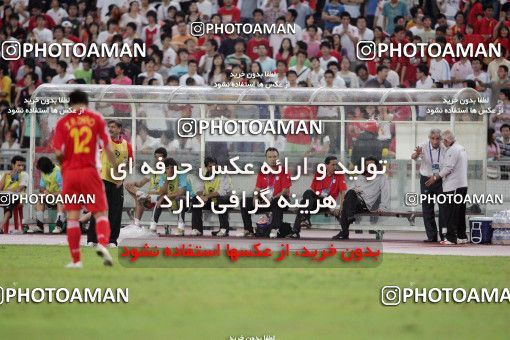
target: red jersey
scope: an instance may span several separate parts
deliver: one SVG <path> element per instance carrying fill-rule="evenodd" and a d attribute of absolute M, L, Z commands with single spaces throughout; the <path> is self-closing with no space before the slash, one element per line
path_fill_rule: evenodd
<path fill-rule="evenodd" d="M 304 120 L 304 121 L 315 120 L 317 116 L 317 108 L 310 106 L 287 106 L 283 112 L 282 118 L 286 119 L 293 120 L 293 127 L 296 131 L 299 127 L 299 123 Z M 287 134 L 286 136 L 287 142 L 295 144 L 306 145 L 311 145 L 311 135 L 307 134 L 304 132 L 300 132 L 295 134 Z M 306 126 L 309 131 L 310 126 L 310 122 L 306 122 Z"/>
<path fill-rule="evenodd" d="M 467 23 L 471 25 L 475 30 L 475 33 L 479 33 L 476 30 L 477 22 L 477 18 L 479 15 L 483 16 L 484 14 L 483 5 L 479 2 L 475 2 L 477 3 L 474 3 L 469 11 L 467 19 Z"/>
<path fill-rule="evenodd" d="M 477 27 L 475 30 L 478 34 L 483 35 L 488 35 L 492 37 L 494 29 L 494 28 L 498 22 L 496 19 L 483 17 L 485 18 L 483 18 L 477 21 Z"/>
<path fill-rule="evenodd" d="M 241 13 L 239 9 L 233 5 L 231 9 L 227 9 L 225 6 L 218 9 L 218 13 L 222 18 L 222 22 L 225 23 L 236 23 L 240 22 L 241 17 Z"/>
<path fill-rule="evenodd" d="M 99 168 L 99 150 L 109 143 L 109 137 L 104 120 L 99 114 L 87 109 L 82 113 L 70 113 L 58 121 L 53 140 L 53 149 L 63 151 L 62 170 L 86 168 Z"/>
<path fill-rule="evenodd" d="M 331 196 L 336 200 L 338 197 L 340 191 L 345 191 L 347 188 L 344 175 L 340 174 L 334 174 L 331 176 L 327 176 L 321 180 L 316 179 L 322 174 L 316 173 L 310 187 L 315 193 L 319 192 L 318 196 L 319 195 L 324 192 Z"/>
<path fill-rule="evenodd" d="M 266 47 L 267 53 L 267 55 L 272 56 L 272 49 L 269 44 L 269 42 L 267 39 L 263 38 L 259 40 L 253 38 L 248 41 L 246 54 L 249 56 L 252 61 L 254 61 L 259 58 L 258 50 L 258 46 L 262 44 Z"/>
<path fill-rule="evenodd" d="M 284 174 L 284 169 L 281 165 L 279 174 L 274 174 L 270 173 L 268 174 L 264 174 L 261 172 L 257 175 L 256 187 L 262 189 L 268 188 L 272 192 L 273 197 L 283 191 L 283 189 L 291 187 L 290 170 L 288 174 Z"/>

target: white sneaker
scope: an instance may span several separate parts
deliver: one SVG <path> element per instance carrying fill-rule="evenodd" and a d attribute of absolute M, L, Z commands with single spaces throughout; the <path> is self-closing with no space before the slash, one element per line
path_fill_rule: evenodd
<path fill-rule="evenodd" d="M 179 226 L 177 227 L 184 230 L 185 228 L 185 223 L 180 221 L 179 221 L 177 226 Z"/>
<path fill-rule="evenodd" d="M 101 257 L 102 257 L 103 261 L 103 264 L 106 266 L 112 266 L 113 264 L 113 260 L 110 254 L 106 248 L 100 244 L 97 244 L 96 249 L 96 254 Z"/>
<path fill-rule="evenodd" d="M 173 235 L 176 236 L 183 236 L 185 235 L 185 231 L 184 228 L 177 227 L 179 228 L 174 229 Z"/>
<path fill-rule="evenodd" d="M 27 231 L 27 233 L 31 234 L 36 233 L 42 233 L 44 232 L 41 228 L 37 226 L 32 226 L 34 227 L 30 227 Z"/>
<path fill-rule="evenodd" d="M 16 230 L 11 230 L 10 229 L 9 234 L 14 235 L 18 235 L 23 234 L 23 231 L 22 230 L 18 230 L 14 229 Z"/>
<path fill-rule="evenodd" d="M 157 224 L 155 222 L 151 222 L 149 230 L 152 232 L 157 232 Z"/>
<path fill-rule="evenodd" d="M 462 239 L 458 238 L 457 240 L 457 244 L 465 244 L 469 243 L 469 241 L 466 237 L 466 239 Z"/>
<path fill-rule="evenodd" d="M 55 227 L 52 232 L 54 234 L 58 234 L 62 233 L 63 229 L 62 231 L 62 228 L 58 227 Z"/>
<path fill-rule="evenodd" d="M 117 245 L 114 243 L 110 243 L 106 246 L 109 248 L 117 248 Z"/>
<path fill-rule="evenodd" d="M 272 229 L 270 233 L 270 238 L 277 238 L 278 234 L 278 229 Z"/>
<path fill-rule="evenodd" d="M 218 237 L 224 237 L 228 236 L 227 231 L 227 229 L 223 228 L 215 235 Z"/>
<path fill-rule="evenodd" d="M 89 243 L 88 241 L 87 246 L 91 247 L 95 247 L 96 245 L 96 243 L 90 242 Z"/>
<path fill-rule="evenodd" d="M 202 233 L 197 229 L 192 229 L 191 236 L 202 236 Z"/>
<path fill-rule="evenodd" d="M 73 262 L 68 263 L 65 267 L 65 268 L 72 269 L 79 269 L 83 268 L 83 265 L 81 261 L 79 261 L 75 263 Z"/>
<path fill-rule="evenodd" d="M 238 235 L 238 237 L 254 237 L 254 233 L 250 231 L 249 231 L 243 229 Z"/>
<path fill-rule="evenodd" d="M 455 245 L 455 243 L 453 243 L 447 240 L 443 240 L 445 241 L 441 241 L 440 244 L 443 245 Z"/>

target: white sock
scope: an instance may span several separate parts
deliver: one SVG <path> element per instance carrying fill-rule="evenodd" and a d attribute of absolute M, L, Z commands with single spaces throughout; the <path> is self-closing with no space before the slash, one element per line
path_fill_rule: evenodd
<path fill-rule="evenodd" d="M 151 221 L 150 224 L 150 228 L 152 228 L 153 229 L 157 227 L 157 223 L 153 221 Z"/>
<path fill-rule="evenodd" d="M 44 220 L 44 212 L 42 211 L 37 211 L 36 214 L 36 219 L 41 222 L 45 221 Z"/>
<path fill-rule="evenodd" d="M 136 218 L 134 218 L 134 225 L 139 227 L 140 225 L 140 220 Z"/>

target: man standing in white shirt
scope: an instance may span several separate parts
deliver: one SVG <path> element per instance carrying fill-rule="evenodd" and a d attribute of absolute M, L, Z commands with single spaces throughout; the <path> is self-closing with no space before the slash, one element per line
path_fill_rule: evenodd
<path fill-rule="evenodd" d="M 105 43 L 109 44 L 110 43 L 113 36 L 118 33 L 119 29 L 118 21 L 114 19 L 110 19 L 107 23 L 107 30 L 99 33 L 97 38 L 96 41 L 97 45 L 101 45 Z"/>
<path fill-rule="evenodd" d="M 320 50 L 322 54 L 322 55 L 319 60 L 320 60 L 320 65 L 322 70 L 327 70 L 328 64 L 333 61 L 338 63 L 338 59 L 332 55 L 331 54 L 331 44 L 327 41 L 323 41 L 320 45 Z"/>
<path fill-rule="evenodd" d="M 466 231 L 466 223 L 465 219 L 466 211 L 466 206 L 465 199 L 467 195 L 468 185 L 468 178 L 467 174 L 468 168 L 468 161 L 466 149 L 456 141 L 455 136 L 451 131 L 446 130 L 442 133 L 443 143 L 447 150 L 444 156 L 444 162 L 439 172 L 430 177 L 425 184 L 429 188 L 433 186 L 438 181 L 442 180 L 442 187 L 444 195 L 447 197 L 445 205 L 446 216 L 445 221 L 447 229 L 445 240 L 440 242 L 441 245 L 463 244 L 468 242 Z"/>
<path fill-rule="evenodd" d="M 356 24 L 358 31 L 359 36 L 359 40 L 368 41 L 372 41 L 374 38 L 374 33 L 371 29 L 367 28 L 367 25 L 366 18 L 360 15 L 357 19 Z"/>
<path fill-rule="evenodd" d="M 68 80 L 75 79 L 73 75 L 67 73 L 67 63 L 62 60 L 57 63 L 57 75 L 52 78 L 51 84 L 67 84 Z"/>
<path fill-rule="evenodd" d="M 435 208 L 434 200 L 443 193 L 442 188 L 442 181 L 439 180 L 429 187 L 424 184 L 431 176 L 439 173 L 443 162 L 446 149 L 441 142 L 441 131 L 438 129 L 431 129 L 429 133 L 429 138 L 427 142 L 422 143 L 416 147 L 414 152 L 411 156 L 412 160 L 421 159 L 419 171 L 420 173 L 420 189 L 421 193 L 429 196 L 431 200 L 422 202 L 422 209 L 425 228 L 427 238 L 424 242 L 438 242 L 438 229 L 436 224 L 434 208 Z M 439 204 L 439 234 L 442 241 L 444 238 L 443 231 L 445 214 L 444 205 Z"/>
<path fill-rule="evenodd" d="M 33 33 L 37 43 L 41 44 L 44 43 L 50 43 L 53 39 L 53 35 L 52 31 L 47 28 L 46 27 L 46 18 L 41 14 L 37 16 L 36 22 L 37 26 L 36 27 L 32 32 Z"/>
<path fill-rule="evenodd" d="M 452 88 L 463 88 L 462 82 L 466 80 L 468 76 L 473 74 L 473 70 L 470 62 L 467 57 L 462 57 L 460 60 L 453 64 L 451 71 L 451 83 L 453 84 Z"/>
<path fill-rule="evenodd" d="M 198 69 L 198 65 L 196 60 L 189 60 L 188 63 L 188 73 L 181 76 L 179 80 L 179 85 L 183 86 L 186 85 L 186 81 L 189 77 L 194 79 L 197 86 L 204 86 L 205 82 L 203 78 L 197 73 Z"/>
<path fill-rule="evenodd" d="M 65 9 L 61 8 L 60 4 L 58 0 L 52 0 L 51 3 L 51 8 L 45 13 L 48 15 L 53 19 L 56 25 L 60 25 L 63 18 L 67 17 L 69 15 L 68 14 Z"/>
<path fill-rule="evenodd" d="M 472 74 L 468 75 L 466 79 L 475 81 L 477 85 L 477 88 L 480 88 L 482 85 L 490 82 L 489 77 L 487 73 L 483 71 L 482 67 L 482 63 L 480 59 L 472 59 L 471 64 L 473 72 Z M 490 98 L 490 89 L 486 89 L 483 91 L 479 90 L 481 93 Z"/>
<path fill-rule="evenodd" d="M 294 70 L 296 73 L 298 77 L 297 81 L 299 82 L 303 81 L 307 82 L 310 71 L 310 70 L 311 69 L 304 65 L 307 57 L 307 53 L 301 50 L 297 52 L 296 57 L 296 65 L 289 68 L 289 70 Z"/>
<path fill-rule="evenodd" d="M 340 76 L 339 71 L 339 67 L 338 62 L 334 61 L 330 62 L 329 62 L 327 66 L 327 70 L 329 70 L 334 73 L 334 78 L 333 82 L 332 87 L 337 88 L 345 88 L 347 87 L 344 79 Z M 321 86 L 324 87 L 329 87 L 325 79 L 327 77 L 324 77 L 321 81 Z"/>
<path fill-rule="evenodd" d="M 341 15 L 341 24 L 337 26 L 333 29 L 333 34 L 339 34 L 341 38 L 341 46 L 347 50 L 347 56 L 351 62 L 356 61 L 356 52 L 355 54 L 356 45 L 359 40 L 359 33 L 358 28 L 350 24 L 351 17 L 348 12 L 343 12 Z"/>
<path fill-rule="evenodd" d="M 431 89 L 434 83 L 432 79 L 429 74 L 429 67 L 425 64 L 421 64 L 417 66 L 416 76 L 417 80 L 415 87 L 418 89 Z M 427 107 L 423 106 L 419 106 L 418 111 L 418 120 L 425 120 Z"/>

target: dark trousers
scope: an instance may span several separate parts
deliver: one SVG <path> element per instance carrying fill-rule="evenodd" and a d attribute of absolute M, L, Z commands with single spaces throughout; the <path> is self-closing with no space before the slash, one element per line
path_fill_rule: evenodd
<path fill-rule="evenodd" d="M 270 226 L 271 230 L 272 229 L 280 228 L 283 222 L 283 214 L 285 210 L 289 210 L 287 208 L 283 209 L 278 206 L 278 199 L 272 199 L 270 207 L 266 208 L 259 208 L 255 213 L 255 214 L 259 213 L 270 212 L 272 213 L 272 218 Z M 241 208 L 241 213 L 245 230 L 253 232 L 252 220 L 251 219 L 252 214 L 247 213 L 254 209 L 253 201 L 253 197 L 246 197 L 246 206 Z"/>
<path fill-rule="evenodd" d="M 185 222 L 185 216 L 186 212 L 189 212 L 190 208 L 187 204 L 188 203 L 185 196 L 181 196 L 174 199 L 177 205 L 175 206 L 180 207 L 182 204 L 182 209 L 180 213 L 179 214 L 182 220 L 182 222 Z M 158 213 L 156 210 L 155 213 L 155 218 L 157 215 L 158 221 L 161 213 L 161 211 Z M 171 216 L 173 216 L 178 215 L 173 213 L 173 210 L 169 209 Z"/>
<path fill-rule="evenodd" d="M 429 178 L 425 176 L 420 176 L 420 183 L 421 193 L 429 195 L 431 198 L 430 202 L 426 201 L 422 201 L 422 207 L 423 217 L 427 238 L 430 240 L 437 240 L 438 234 L 438 229 L 436 224 L 434 207 L 435 209 L 434 198 L 437 199 L 438 195 L 443 194 L 442 187 L 442 182 L 441 180 L 428 187 L 424 184 Z M 443 239 L 443 229 L 445 226 L 445 204 L 439 204 L 439 234 L 441 239 Z"/>
<path fill-rule="evenodd" d="M 202 208 L 198 208 L 192 207 L 192 228 L 203 232 L 203 218 L 202 213 L 204 209 L 211 210 L 211 199 L 209 199 Z M 220 225 L 220 229 L 227 229 L 228 232 L 229 226 L 228 210 L 222 214 L 218 214 L 219 221 Z M 218 204 L 226 204 L 230 203 L 229 197 L 224 196 L 220 196 L 216 198 L 215 208 L 219 210 Z M 199 203 L 195 197 L 192 201 L 192 205 L 195 205 Z"/>
<path fill-rule="evenodd" d="M 345 195 L 342 209 L 340 219 L 340 224 L 342 228 L 342 237 L 349 237 L 349 228 L 350 224 L 354 222 L 356 214 L 369 211 L 364 201 L 353 189 L 347 191 Z"/>
<path fill-rule="evenodd" d="M 319 201 L 320 203 L 323 199 L 315 194 L 310 188 L 303 193 L 302 201 L 299 203 L 304 204 L 306 200 L 308 200 L 308 204 L 306 208 L 301 209 L 298 211 L 304 210 L 311 211 L 315 210 L 317 207 Z M 298 212 L 294 223 L 293 230 L 294 233 L 300 233 L 301 229 L 301 223 L 305 220 L 310 219 L 310 214 L 302 214 Z M 320 211 L 325 211 L 322 207 Z"/>
<path fill-rule="evenodd" d="M 467 194 L 467 187 L 463 187 L 457 189 L 454 191 L 445 192 L 446 195 L 452 194 L 451 201 L 447 201 L 448 203 L 445 209 L 446 213 L 446 217 L 445 221 L 447 228 L 446 239 L 451 242 L 456 243 L 458 238 L 463 239 L 467 239 L 466 230 L 466 223 L 465 219 L 466 211 L 466 204 L 463 202 L 465 198 Z M 459 204 L 455 204 L 453 195 L 458 195 L 460 196 L 455 200 L 459 201 L 463 201 Z"/>
<path fill-rule="evenodd" d="M 124 198 L 124 190 L 123 186 L 117 187 L 114 183 L 107 181 L 103 180 L 105 187 L 106 196 L 108 205 L 108 217 L 110 225 L 110 238 L 109 243 L 117 244 L 117 240 L 119 236 L 120 232 Z M 95 224 L 95 220 L 96 219 L 92 218 L 87 232 L 87 242 L 97 243 L 97 238 Z"/>

